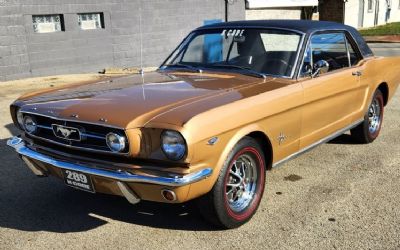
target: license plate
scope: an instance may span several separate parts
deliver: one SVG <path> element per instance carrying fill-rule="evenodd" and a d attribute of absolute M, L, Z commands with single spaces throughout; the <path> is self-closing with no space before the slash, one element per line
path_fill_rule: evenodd
<path fill-rule="evenodd" d="M 63 172 L 65 184 L 71 187 L 85 191 L 94 193 L 95 191 L 90 176 L 84 173 L 76 171 L 68 170 L 64 170 L 63 168 L 62 172 Z"/>

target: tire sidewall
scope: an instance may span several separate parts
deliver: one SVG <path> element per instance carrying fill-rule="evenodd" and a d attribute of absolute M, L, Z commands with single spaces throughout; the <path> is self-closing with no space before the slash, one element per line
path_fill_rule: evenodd
<path fill-rule="evenodd" d="M 265 165 L 265 159 L 259 144 L 254 140 L 250 138 L 244 138 L 236 144 L 236 145 L 232 150 L 227 158 L 221 171 L 214 190 L 214 202 L 216 206 L 216 211 L 220 221 L 229 228 L 237 227 L 245 223 L 250 220 L 257 210 L 264 192 L 265 182 L 265 174 L 266 170 Z M 253 199 L 244 211 L 237 213 L 233 211 L 230 207 L 225 194 L 227 181 L 229 176 L 229 172 L 235 160 L 244 153 L 248 153 L 253 155 L 255 160 L 258 161 L 257 172 L 258 176 L 257 180 L 256 189 Z"/>
<path fill-rule="evenodd" d="M 371 141 L 371 142 L 377 138 L 381 130 L 383 121 L 384 105 L 383 95 L 380 90 L 377 90 L 374 95 L 370 105 L 372 105 L 372 104 L 374 100 L 378 100 L 378 101 L 380 108 L 380 123 L 378 129 L 373 133 L 370 132 L 369 127 L 369 118 L 368 114 L 370 106 L 369 106 L 364 118 L 364 129 L 365 133 L 367 136 L 369 141 Z"/>

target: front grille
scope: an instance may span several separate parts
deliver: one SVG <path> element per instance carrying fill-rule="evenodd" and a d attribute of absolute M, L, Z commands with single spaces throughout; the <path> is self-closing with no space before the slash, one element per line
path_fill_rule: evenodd
<path fill-rule="evenodd" d="M 111 132 L 117 133 L 121 135 L 125 135 L 124 130 L 110 127 L 85 123 L 70 121 L 60 120 L 39 115 L 29 114 L 24 114 L 35 118 L 38 126 L 37 131 L 33 134 L 27 134 L 27 136 L 36 139 L 46 140 L 47 142 L 63 146 L 89 151 L 93 151 L 113 153 L 106 144 L 106 135 Z M 75 137 L 71 136 L 70 139 L 65 139 L 60 136 L 59 133 L 55 133 L 54 129 L 58 124 L 60 128 L 71 128 L 79 130 L 80 140 Z M 121 154 L 130 152 L 128 146 Z"/>

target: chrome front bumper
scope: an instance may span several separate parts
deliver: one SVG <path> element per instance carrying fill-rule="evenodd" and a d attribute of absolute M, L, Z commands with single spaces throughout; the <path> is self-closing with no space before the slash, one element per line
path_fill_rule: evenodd
<path fill-rule="evenodd" d="M 189 174 L 183 176 L 163 177 L 139 175 L 120 170 L 112 171 L 87 167 L 82 165 L 59 160 L 53 158 L 44 154 L 39 153 L 27 147 L 24 141 L 19 137 L 14 137 L 7 140 L 7 145 L 15 149 L 15 150 L 23 159 L 29 168 L 38 176 L 46 176 L 46 174 L 39 168 L 34 165 L 29 159 L 33 159 L 53 166 L 62 169 L 77 171 L 85 173 L 90 175 L 108 178 L 116 181 L 121 191 L 129 201 L 126 193 L 130 193 L 131 190 L 123 183 L 130 182 L 147 183 L 161 185 L 163 186 L 176 187 L 182 186 L 197 182 L 206 178 L 212 174 L 212 169 L 208 168 Z"/>

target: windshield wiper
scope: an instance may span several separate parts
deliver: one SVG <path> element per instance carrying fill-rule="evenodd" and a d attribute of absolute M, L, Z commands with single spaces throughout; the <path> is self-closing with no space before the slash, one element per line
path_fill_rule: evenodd
<path fill-rule="evenodd" d="M 216 67 L 232 69 L 237 69 L 245 71 L 247 73 L 242 73 L 248 75 L 255 76 L 257 77 L 266 79 L 267 77 L 267 75 L 263 73 L 261 73 L 251 69 L 252 68 L 237 65 L 229 64 L 212 64 L 211 67 Z"/>
<path fill-rule="evenodd" d="M 178 63 L 174 64 L 168 64 L 163 67 L 170 67 L 183 68 L 188 69 L 195 72 L 202 73 L 203 71 L 202 69 L 195 67 L 191 65 L 185 64 Z"/>

